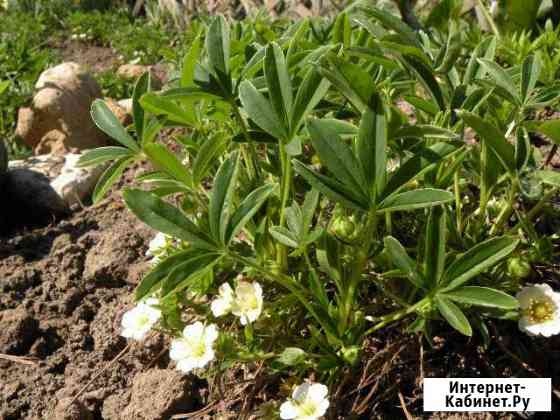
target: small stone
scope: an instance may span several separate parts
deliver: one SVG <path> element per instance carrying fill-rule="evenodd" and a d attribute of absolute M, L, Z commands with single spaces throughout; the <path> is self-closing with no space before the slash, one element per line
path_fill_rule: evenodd
<path fill-rule="evenodd" d="M 53 420 L 93 420 L 93 415 L 80 401 L 74 401 L 71 405 L 72 398 L 62 398 L 57 404 L 54 411 L 53 416 Z"/>

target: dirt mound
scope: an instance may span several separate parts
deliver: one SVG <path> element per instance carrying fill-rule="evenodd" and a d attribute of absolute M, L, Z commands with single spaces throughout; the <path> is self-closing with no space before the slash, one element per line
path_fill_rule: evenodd
<path fill-rule="evenodd" d="M 161 336 L 153 336 L 144 343 L 132 345 L 126 355 L 110 366 L 111 361 L 127 346 L 126 340 L 119 336 L 121 315 L 130 305 L 134 287 L 148 268 L 145 252 L 149 241 L 154 234 L 133 216 L 124 206 L 120 192 L 115 191 L 99 205 L 87 208 L 50 227 L 17 233 L 8 238 L 0 238 L 0 353 L 26 357 L 19 360 L 0 359 L 0 420 L 29 419 L 121 419 L 121 408 L 131 418 L 162 419 L 193 408 L 193 398 L 189 378 L 167 370 L 169 362 L 166 352 L 168 345 Z M 73 397 L 94 375 L 108 367 L 77 401 L 67 408 Z M 160 384 L 167 392 L 157 392 Z M 151 410 L 145 409 L 148 399 Z"/>

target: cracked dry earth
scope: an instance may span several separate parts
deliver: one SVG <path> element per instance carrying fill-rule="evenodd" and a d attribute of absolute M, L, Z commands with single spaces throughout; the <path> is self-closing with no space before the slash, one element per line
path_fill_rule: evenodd
<path fill-rule="evenodd" d="M 21 231 L 0 238 L 0 354 L 5 356 L 0 358 L 0 420 L 33 419 L 73 420 L 116 419 L 167 419 L 174 414 L 187 412 L 199 407 L 199 395 L 194 395 L 192 379 L 170 368 L 167 353 L 168 344 L 161 335 L 154 335 L 144 343 L 133 345 L 117 363 L 110 363 L 127 345 L 126 340 L 119 336 L 121 315 L 132 304 L 132 291 L 149 267 L 145 255 L 147 244 L 154 234 L 125 208 L 118 185 L 107 199 L 96 206 L 85 208 L 71 216 L 48 227 Z M 71 399 L 96 374 L 106 368 L 74 404 Z"/>

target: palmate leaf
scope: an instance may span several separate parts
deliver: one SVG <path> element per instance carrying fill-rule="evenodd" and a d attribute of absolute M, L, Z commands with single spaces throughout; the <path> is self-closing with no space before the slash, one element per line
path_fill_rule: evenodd
<path fill-rule="evenodd" d="M 538 56 L 532 55 L 528 55 L 525 59 L 522 64 L 521 75 L 521 98 L 523 102 L 527 102 L 538 81 L 540 74 L 541 68 L 541 64 Z"/>
<path fill-rule="evenodd" d="M 269 98 L 277 115 L 279 120 L 282 121 L 286 129 L 289 130 L 289 126 L 293 100 L 293 96 L 292 87 L 285 58 L 282 50 L 279 45 L 273 42 L 267 46 L 265 55 L 264 66 L 264 71 L 269 94 Z"/>
<path fill-rule="evenodd" d="M 138 301 L 158 288 L 160 284 L 175 267 L 184 261 L 188 260 L 201 254 L 201 250 L 195 249 L 196 250 L 190 249 L 189 250 L 176 253 L 164 259 L 151 270 L 143 279 L 136 289 L 135 294 L 135 299 Z"/>
<path fill-rule="evenodd" d="M 112 138 L 132 151 L 137 152 L 140 150 L 138 145 L 125 129 L 117 118 L 112 112 L 104 101 L 100 99 L 96 99 L 92 104 L 91 109 L 91 115 L 95 125 Z"/>
<path fill-rule="evenodd" d="M 441 284 L 445 286 L 444 291 L 447 291 L 455 289 L 479 274 L 494 266 L 498 262 L 510 254 L 516 248 L 519 241 L 510 237 L 504 236 L 489 239 L 473 247 L 454 261 L 446 270 L 442 277 Z"/>
<path fill-rule="evenodd" d="M 359 112 L 363 112 L 367 107 L 370 98 L 373 94 L 375 90 L 375 85 L 369 73 L 359 66 L 333 54 L 326 56 L 323 60 L 323 64 L 319 66 L 319 72 L 333 84 L 350 102 Z"/>
<path fill-rule="evenodd" d="M 86 167 L 101 164 L 112 160 L 119 159 L 125 157 L 132 157 L 135 155 L 128 148 L 117 146 L 109 146 L 105 147 L 101 147 L 94 149 L 86 151 L 83 153 L 78 162 L 78 167 Z"/>
<path fill-rule="evenodd" d="M 188 126 L 195 126 L 197 122 L 194 113 L 183 108 L 168 96 L 159 95 L 154 93 L 145 93 L 140 100 L 142 107 L 147 111 L 155 115 L 164 116 L 169 120 L 176 123 Z"/>
<path fill-rule="evenodd" d="M 384 240 L 385 249 L 389 256 L 392 263 L 404 273 L 414 286 L 421 288 L 425 288 L 426 286 L 425 281 L 420 272 L 417 270 L 416 263 L 413 259 L 409 257 L 405 249 L 398 240 L 391 236 L 387 236 Z"/>
<path fill-rule="evenodd" d="M 224 17 L 220 15 L 214 18 L 207 32 L 206 41 L 206 48 L 208 55 L 208 59 L 209 63 L 216 75 L 222 82 L 229 78 L 230 38 L 229 27 Z"/>
<path fill-rule="evenodd" d="M 199 185 L 207 174 L 209 170 L 216 161 L 218 157 L 224 153 L 227 147 L 227 137 L 223 135 L 219 135 L 213 137 L 207 138 L 202 144 L 192 164 L 192 170 L 193 182 L 195 185 Z"/>
<path fill-rule="evenodd" d="M 340 137 L 323 125 L 321 120 L 312 120 L 308 122 L 307 128 L 311 137 L 312 143 L 321 161 L 335 177 L 338 181 L 352 191 L 356 196 L 361 197 L 364 202 L 368 202 L 368 188 L 364 173 L 359 164 L 350 147 L 340 139 Z"/>
<path fill-rule="evenodd" d="M 206 235 L 178 209 L 172 205 L 162 200 L 154 194 L 149 192 L 136 189 L 126 189 L 123 194 L 124 199 L 127 205 L 134 214 L 142 221 L 158 231 L 191 243 L 193 247 L 212 251 L 217 248 Z"/>
<path fill-rule="evenodd" d="M 244 200 L 241 202 L 231 218 L 225 239 L 225 243 L 229 244 L 245 226 L 250 219 L 256 214 L 277 186 L 269 184 L 268 185 L 264 185 L 256 189 L 246 196 Z"/>
<path fill-rule="evenodd" d="M 441 296 L 459 303 L 478 306 L 508 310 L 516 309 L 520 304 L 517 299 L 501 291 L 486 287 L 472 286 L 467 286 L 449 292 L 443 293 Z"/>
<path fill-rule="evenodd" d="M 339 203 L 348 208 L 367 211 L 369 207 L 369 202 L 362 197 L 356 195 L 341 183 L 333 179 L 319 173 L 311 169 L 304 164 L 296 160 L 292 160 L 293 164 L 294 170 L 308 182 L 311 186 L 327 196 L 332 200 Z"/>
<path fill-rule="evenodd" d="M 554 142 L 555 144 L 560 145 L 560 119 L 555 119 L 557 120 L 552 120 L 546 121 L 536 126 L 535 129 L 537 132 L 544 135 Z"/>
<path fill-rule="evenodd" d="M 389 13 L 376 7 L 365 7 L 361 8 L 366 15 L 379 21 L 384 26 L 393 30 L 404 38 L 409 44 L 420 48 L 421 46 L 416 32 L 412 29 L 400 19 Z"/>
<path fill-rule="evenodd" d="M 405 211 L 428 207 L 430 207 L 452 201 L 454 197 L 452 193 L 444 190 L 429 188 L 422 189 L 418 189 L 401 193 L 394 194 L 384 199 L 376 209 L 380 213 L 391 211 Z"/>
<path fill-rule="evenodd" d="M 457 114 L 464 120 L 466 124 L 473 128 L 478 135 L 483 139 L 489 148 L 493 151 L 504 167 L 507 170 L 511 173 L 515 173 L 516 169 L 516 164 L 514 147 L 509 143 L 507 141 L 504 136 L 495 126 L 479 117 L 478 115 L 465 111 L 458 111 Z"/>
<path fill-rule="evenodd" d="M 516 104 L 520 105 L 522 103 L 519 91 L 512 78 L 507 72 L 507 71 L 491 60 L 483 59 L 478 59 L 479 64 L 481 65 L 490 76 L 496 85 L 500 87 L 510 94 Z"/>
<path fill-rule="evenodd" d="M 447 236 L 447 214 L 445 210 L 442 206 L 438 206 L 431 209 L 426 228 L 425 249 L 424 264 L 425 262 L 425 276 L 430 286 L 434 286 L 438 284 L 444 269 L 446 252 L 445 251 Z"/>
<path fill-rule="evenodd" d="M 193 184 L 191 175 L 184 166 L 177 158 L 177 157 L 168 150 L 164 145 L 156 143 L 151 143 L 144 145 L 144 152 L 156 166 L 156 167 L 187 186 L 192 188 Z"/>
<path fill-rule="evenodd" d="M 468 320 L 464 314 L 459 307 L 458 307 L 451 301 L 440 294 L 435 296 L 435 302 L 438 309 L 440 313 L 447 322 L 454 328 L 458 331 L 467 336 L 472 336 L 472 329 Z"/>
<path fill-rule="evenodd" d="M 137 81 L 133 92 L 132 103 L 132 110 L 134 126 L 136 131 L 137 138 L 143 142 L 144 127 L 146 123 L 145 119 L 144 110 L 140 103 L 140 99 L 144 94 L 150 90 L 151 86 L 151 76 L 149 71 L 143 74 Z"/>
<path fill-rule="evenodd" d="M 463 149 L 451 143 L 437 143 L 429 147 L 421 149 L 413 156 L 404 162 L 393 174 L 389 179 L 383 191 L 382 199 L 398 192 L 403 188 L 411 181 L 420 177 L 440 163 L 444 159 L 454 155 Z"/>
<path fill-rule="evenodd" d="M 473 51 L 469 60 L 463 79 L 463 85 L 470 86 L 473 80 L 479 79 L 483 77 L 485 71 L 478 62 L 478 58 L 483 57 L 488 60 L 494 60 L 497 42 L 496 37 L 492 36 L 483 39 L 476 47 Z"/>
<path fill-rule="evenodd" d="M 201 50 L 202 38 L 202 31 L 201 29 L 192 43 L 188 53 L 184 57 L 182 61 L 182 65 L 180 79 L 180 86 L 184 88 L 194 86 L 194 76 L 196 64 L 199 58 Z"/>
<path fill-rule="evenodd" d="M 232 203 L 238 169 L 238 156 L 235 152 L 225 160 L 220 167 L 216 175 L 209 202 L 209 224 L 211 234 L 215 241 L 219 243 L 226 244 L 226 236 L 230 218 L 233 212 Z"/>
<path fill-rule="evenodd" d="M 440 110 L 446 110 L 446 105 L 445 98 L 437 80 L 436 80 L 432 71 L 426 64 L 414 57 L 405 55 L 401 57 L 404 64 L 416 74 L 419 80 L 427 91 L 438 105 Z"/>
<path fill-rule="evenodd" d="M 272 226 L 269 230 L 272 237 L 280 243 L 289 247 L 294 248 L 298 248 L 300 244 L 300 238 L 296 236 L 296 234 L 285 227 L 277 226 Z"/>
<path fill-rule="evenodd" d="M 362 116 L 356 146 L 356 153 L 360 161 L 362 172 L 366 180 L 366 194 L 375 189 L 375 195 L 381 194 L 385 185 L 386 178 L 387 156 L 387 124 L 385 112 L 381 98 L 376 94 L 374 94 L 367 109 Z"/>
<path fill-rule="evenodd" d="M 217 254 L 211 253 L 199 253 L 198 255 L 194 255 L 190 258 L 185 260 L 178 264 L 176 264 L 162 282 L 161 293 L 162 298 L 164 298 L 171 293 L 180 291 L 184 289 L 197 278 L 211 270 L 219 258 Z"/>
<path fill-rule="evenodd" d="M 118 179 L 122 174 L 129 164 L 133 162 L 134 157 L 129 157 L 125 156 L 118 159 L 111 164 L 103 173 L 97 182 L 97 183 L 92 194 L 92 201 L 95 205 L 97 203 L 104 197 L 111 187 Z"/>
<path fill-rule="evenodd" d="M 287 131 L 284 125 L 277 115 L 268 99 L 265 98 L 255 87 L 250 81 L 246 80 L 240 84 L 239 92 L 239 96 L 244 109 L 252 120 L 261 128 L 277 139 L 285 139 L 287 136 Z"/>
<path fill-rule="evenodd" d="M 330 87 L 330 82 L 321 75 L 319 73 L 315 68 L 310 67 L 305 76 L 297 92 L 294 102 L 290 119 L 291 133 L 292 135 L 296 134 L 299 127 L 302 121 L 307 114 L 312 111 L 326 94 Z"/>

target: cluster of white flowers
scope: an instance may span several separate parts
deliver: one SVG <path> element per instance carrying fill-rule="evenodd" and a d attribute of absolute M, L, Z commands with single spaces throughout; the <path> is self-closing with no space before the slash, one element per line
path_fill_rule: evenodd
<path fill-rule="evenodd" d="M 280 415 L 281 419 L 310 420 L 316 420 L 325 415 L 329 406 L 328 393 L 328 389 L 325 385 L 317 383 L 312 384 L 305 382 L 294 389 L 292 398 L 282 404 L 280 408 Z"/>
<path fill-rule="evenodd" d="M 530 335 L 535 336 L 539 335 L 547 337 L 560 333 L 560 293 L 556 292 L 547 284 L 536 284 L 532 286 L 524 287 L 517 295 L 520 308 L 520 316 L 518 324 L 520 330 Z"/>
<path fill-rule="evenodd" d="M 241 325 L 245 325 L 255 322 L 262 312 L 263 302 L 262 289 L 259 283 L 255 282 L 250 283 L 243 280 L 241 276 L 238 276 L 235 292 L 228 283 L 222 284 L 219 289 L 219 295 L 211 304 L 211 309 L 214 316 L 219 317 L 231 313 L 240 318 Z"/>
<path fill-rule="evenodd" d="M 213 324 L 208 324 L 198 321 L 184 327 L 181 336 L 172 340 L 170 348 L 170 359 L 176 362 L 176 368 L 185 373 L 206 367 L 215 357 L 215 344 L 219 336 L 219 329 Z M 235 292 L 228 283 L 224 283 L 219 289 L 219 295 L 211 304 L 211 310 L 216 317 L 231 313 L 239 317 L 242 325 L 246 325 L 255 321 L 261 315 L 263 304 L 262 287 L 256 282 L 246 282 L 240 275 L 236 280 Z M 328 389 L 325 385 L 305 382 L 295 388 L 291 397 L 280 406 L 280 417 L 284 419 L 305 420 L 316 420 L 325 415 L 329 406 Z M 160 303 L 158 299 L 151 297 L 140 302 L 132 309 L 125 313 L 122 319 L 122 336 L 140 341 L 144 339 L 149 332 L 160 319 L 162 314 L 158 307 Z M 150 244 L 148 254 L 155 258 L 159 255 L 158 251 L 167 244 L 168 236 L 159 233 Z"/>

